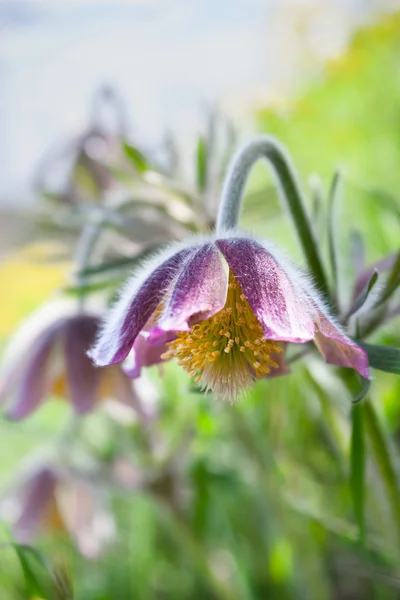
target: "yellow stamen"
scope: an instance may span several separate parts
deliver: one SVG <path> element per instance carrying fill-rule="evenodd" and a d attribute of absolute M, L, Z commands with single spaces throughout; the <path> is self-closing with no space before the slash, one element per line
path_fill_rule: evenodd
<path fill-rule="evenodd" d="M 263 377 L 273 368 L 277 368 L 278 364 L 271 358 L 271 354 L 283 352 L 281 347 L 274 342 L 265 340 L 263 330 L 246 299 L 238 282 L 230 270 L 227 298 L 223 309 L 208 319 L 193 326 L 189 332 L 180 332 L 176 339 L 168 343 L 168 351 L 161 356 L 166 360 L 175 357 L 188 373 L 207 390 L 212 390 L 216 396 L 233 400 L 255 379 Z"/>

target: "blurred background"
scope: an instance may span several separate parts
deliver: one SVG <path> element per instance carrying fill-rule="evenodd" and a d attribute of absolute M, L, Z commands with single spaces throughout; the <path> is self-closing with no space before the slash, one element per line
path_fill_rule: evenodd
<path fill-rule="evenodd" d="M 178 0 L 78 1 L 1 0 L 0 5 L 0 313 L 0 347 L 5 367 L 1 380 L 5 407 L 12 393 L 9 371 L 16 382 L 39 345 L 34 335 L 57 315 L 72 315 L 78 300 L 85 296 L 92 310 L 101 315 L 120 285 L 143 258 L 166 243 L 198 231 L 207 232 L 213 227 L 226 165 L 239 144 L 255 134 L 270 133 L 285 144 L 299 172 L 316 236 L 334 286 L 339 315 L 346 315 L 371 264 L 387 272 L 400 245 L 400 2 L 393 0 L 198 0 L 188 3 Z M 201 394 L 174 363 L 146 370 L 133 386 L 142 409 L 114 401 L 112 388 L 88 415 L 77 416 L 65 390 L 54 387 L 40 407 L 25 419 L 9 420 L 6 410 L 0 421 L 0 598 L 76 598 L 84 600 L 139 599 L 279 599 L 400 599 L 400 500 L 398 481 L 400 449 L 400 383 L 398 375 L 376 371 L 368 398 L 377 419 L 360 425 L 350 403 L 357 382 L 310 353 L 304 360 L 295 360 L 290 377 L 257 383 L 247 397 L 233 407 Z M 240 224 L 244 229 L 270 239 L 305 267 L 290 221 L 282 209 L 269 171 L 260 163 L 250 177 Z M 372 343 L 400 346 L 399 298 L 394 294 L 385 312 L 365 321 L 365 336 Z M 92 256 L 82 264 L 79 248 L 84 229 L 100 223 L 101 237 Z M 340 188 L 332 211 L 329 192 L 334 171 L 340 169 Z M 333 265 L 330 241 L 333 235 L 336 255 Z M 363 434 L 378 427 L 379 435 Z"/>

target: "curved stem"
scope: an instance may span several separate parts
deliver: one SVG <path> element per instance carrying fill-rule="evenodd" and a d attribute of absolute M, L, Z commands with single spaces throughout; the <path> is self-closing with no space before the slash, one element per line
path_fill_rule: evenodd
<path fill-rule="evenodd" d="M 238 222 L 242 201 L 243 191 L 251 169 L 255 163 L 262 158 L 266 159 L 272 168 L 280 191 L 280 195 L 291 215 L 306 259 L 309 267 L 314 276 L 315 282 L 325 299 L 329 298 L 327 280 L 312 229 L 305 208 L 302 194 L 294 167 L 284 147 L 274 138 L 267 136 L 262 136 L 254 139 L 245 145 L 234 158 L 228 171 L 223 190 L 217 221 L 216 229 L 217 235 L 224 231 L 236 228 Z"/>

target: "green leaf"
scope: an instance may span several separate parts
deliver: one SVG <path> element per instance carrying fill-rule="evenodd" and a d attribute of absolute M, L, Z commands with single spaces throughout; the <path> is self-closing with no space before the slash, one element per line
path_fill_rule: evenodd
<path fill-rule="evenodd" d="M 142 260 L 143 260 L 160 248 L 160 244 L 144 249 L 143 251 L 132 256 L 123 257 L 100 264 L 87 267 L 79 272 L 77 276 L 86 277 L 101 274 L 127 267 L 127 266 L 132 267 Z"/>
<path fill-rule="evenodd" d="M 67 201 L 66 195 L 58 193 L 45 190 L 39 190 L 39 191 L 41 195 L 44 200 L 48 200 L 52 202 L 55 202 L 59 204 L 65 204 Z"/>
<path fill-rule="evenodd" d="M 31 558 L 34 558 L 37 563 L 48 572 L 49 568 L 45 560 L 39 552 L 30 546 L 13 543 L 13 545 L 19 560 L 24 577 L 26 587 L 29 595 L 38 595 L 44 598 L 49 598 L 48 593 L 49 591 L 37 574 L 36 571 L 31 563 Z M 52 577 L 51 572 L 50 575 Z"/>
<path fill-rule="evenodd" d="M 365 456 L 364 409 L 363 403 L 352 406 L 351 419 L 352 428 L 351 435 L 350 477 L 350 484 L 353 501 L 354 511 L 358 526 L 360 544 L 364 545 L 365 529 Z"/>
<path fill-rule="evenodd" d="M 173 539 L 178 541 L 192 561 L 195 567 L 199 573 L 208 584 L 213 593 L 213 597 L 223 600 L 239 600 L 240 597 L 235 588 L 230 581 L 226 581 L 215 568 L 202 542 L 198 537 L 195 532 L 182 517 L 178 512 L 174 511 L 168 510 L 166 506 L 159 505 L 158 513 Z"/>
<path fill-rule="evenodd" d="M 362 401 L 368 392 L 371 386 L 371 381 L 368 379 L 358 376 L 358 377 L 362 382 L 362 387 L 361 389 L 356 395 L 352 401 L 353 404 L 356 404 Z"/>
<path fill-rule="evenodd" d="M 382 345 L 374 345 L 361 342 L 360 344 L 367 353 L 370 366 L 379 370 L 392 373 L 400 374 L 400 348 Z"/>
<path fill-rule="evenodd" d="M 357 275 L 365 269 L 365 247 L 362 236 L 358 231 L 355 230 L 350 233 L 350 244 L 351 248 L 350 252 L 352 259 L 353 266 L 356 274 Z"/>
<path fill-rule="evenodd" d="M 337 291 L 338 279 L 337 264 L 335 244 L 334 215 L 334 205 L 338 192 L 340 180 L 340 172 L 336 171 L 333 176 L 328 198 L 327 229 L 328 229 L 328 239 L 329 257 L 333 281 L 333 290 Z"/>
<path fill-rule="evenodd" d="M 125 155 L 129 160 L 136 170 L 141 174 L 145 173 L 147 171 L 151 168 L 149 163 L 147 159 L 140 150 L 126 142 L 123 142 L 123 150 Z"/>
<path fill-rule="evenodd" d="M 324 232 L 321 226 L 322 222 L 322 218 L 324 214 L 324 209 L 325 199 L 323 195 L 322 184 L 321 180 L 319 176 L 314 173 L 309 179 L 309 186 L 311 197 L 312 202 L 311 209 L 311 218 L 313 226 L 314 233 L 316 238 L 322 242 Z M 324 225 L 325 228 L 325 222 Z"/>
<path fill-rule="evenodd" d="M 165 214 L 168 214 L 167 208 L 166 204 L 158 201 L 155 201 L 151 198 L 130 198 L 118 206 L 118 213 L 123 213 L 137 209 L 151 207 L 161 211 Z"/>
<path fill-rule="evenodd" d="M 367 284 L 355 300 L 346 316 L 346 320 L 354 314 L 363 306 L 367 299 L 371 290 L 372 290 L 376 283 L 378 279 L 378 272 L 375 270 Z"/>
<path fill-rule="evenodd" d="M 196 156 L 197 166 L 196 172 L 197 176 L 197 184 L 199 191 L 204 192 L 206 188 L 207 183 L 208 169 L 208 155 L 206 141 L 201 135 L 198 140 Z"/>
<path fill-rule="evenodd" d="M 61 289 L 65 294 L 75 296 L 80 296 L 89 294 L 104 290 L 117 285 L 121 284 L 123 278 L 119 277 L 109 279 L 98 282 L 93 283 L 89 283 L 83 282 L 79 285 L 67 286 Z"/>
<path fill-rule="evenodd" d="M 290 213 L 305 257 L 316 284 L 324 298 L 329 302 L 329 290 L 325 271 L 320 254 L 318 244 L 315 238 L 305 206 L 303 195 L 298 184 L 297 175 L 289 157 L 284 149 L 272 141 L 269 150 L 269 156 L 270 160 L 273 165 L 278 176 L 283 193 L 282 195 L 287 204 Z"/>
<path fill-rule="evenodd" d="M 391 194 L 385 190 L 378 188 L 375 187 L 364 190 L 371 195 L 373 199 L 377 204 L 379 203 L 382 209 L 390 213 L 399 220 L 400 218 L 400 210 L 398 204 L 398 200 Z"/>
<path fill-rule="evenodd" d="M 384 433 L 380 422 L 371 403 L 367 402 L 364 409 L 364 414 L 366 430 L 373 449 L 384 487 L 385 487 L 388 502 L 391 508 L 394 527 L 397 529 L 398 541 L 400 545 L 400 497 L 399 486 L 388 441 Z"/>
<path fill-rule="evenodd" d="M 379 300 L 379 304 L 386 302 L 392 295 L 400 285 L 400 252 L 399 250 L 397 257 L 390 273 L 389 274 L 386 284 L 382 292 L 381 296 Z"/>

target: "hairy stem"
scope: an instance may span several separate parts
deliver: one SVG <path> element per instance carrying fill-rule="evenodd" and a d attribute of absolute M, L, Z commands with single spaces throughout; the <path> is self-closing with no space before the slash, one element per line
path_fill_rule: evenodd
<path fill-rule="evenodd" d="M 98 221 L 86 224 L 82 231 L 78 242 L 75 256 L 76 272 L 77 272 L 76 279 L 76 285 L 78 288 L 82 286 L 83 280 L 81 273 L 89 263 L 103 225 L 103 220 L 99 219 Z M 79 291 L 79 305 L 81 311 L 84 306 L 85 295 L 83 291 Z"/>
<path fill-rule="evenodd" d="M 279 188 L 281 198 L 291 214 L 302 249 L 317 286 L 326 299 L 329 299 L 327 280 L 313 232 L 305 209 L 303 197 L 294 167 L 284 147 L 274 138 L 266 136 L 262 136 L 253 139 L 242 148 L 234 158 L 228 171 L 223 190 L 217 221 L 216 229 L 217 235 L 224 231 L 236 228 L 240 213 L 244 188 L 252 167 L 260 159 L 266 159 L 271 166 Z"/>

